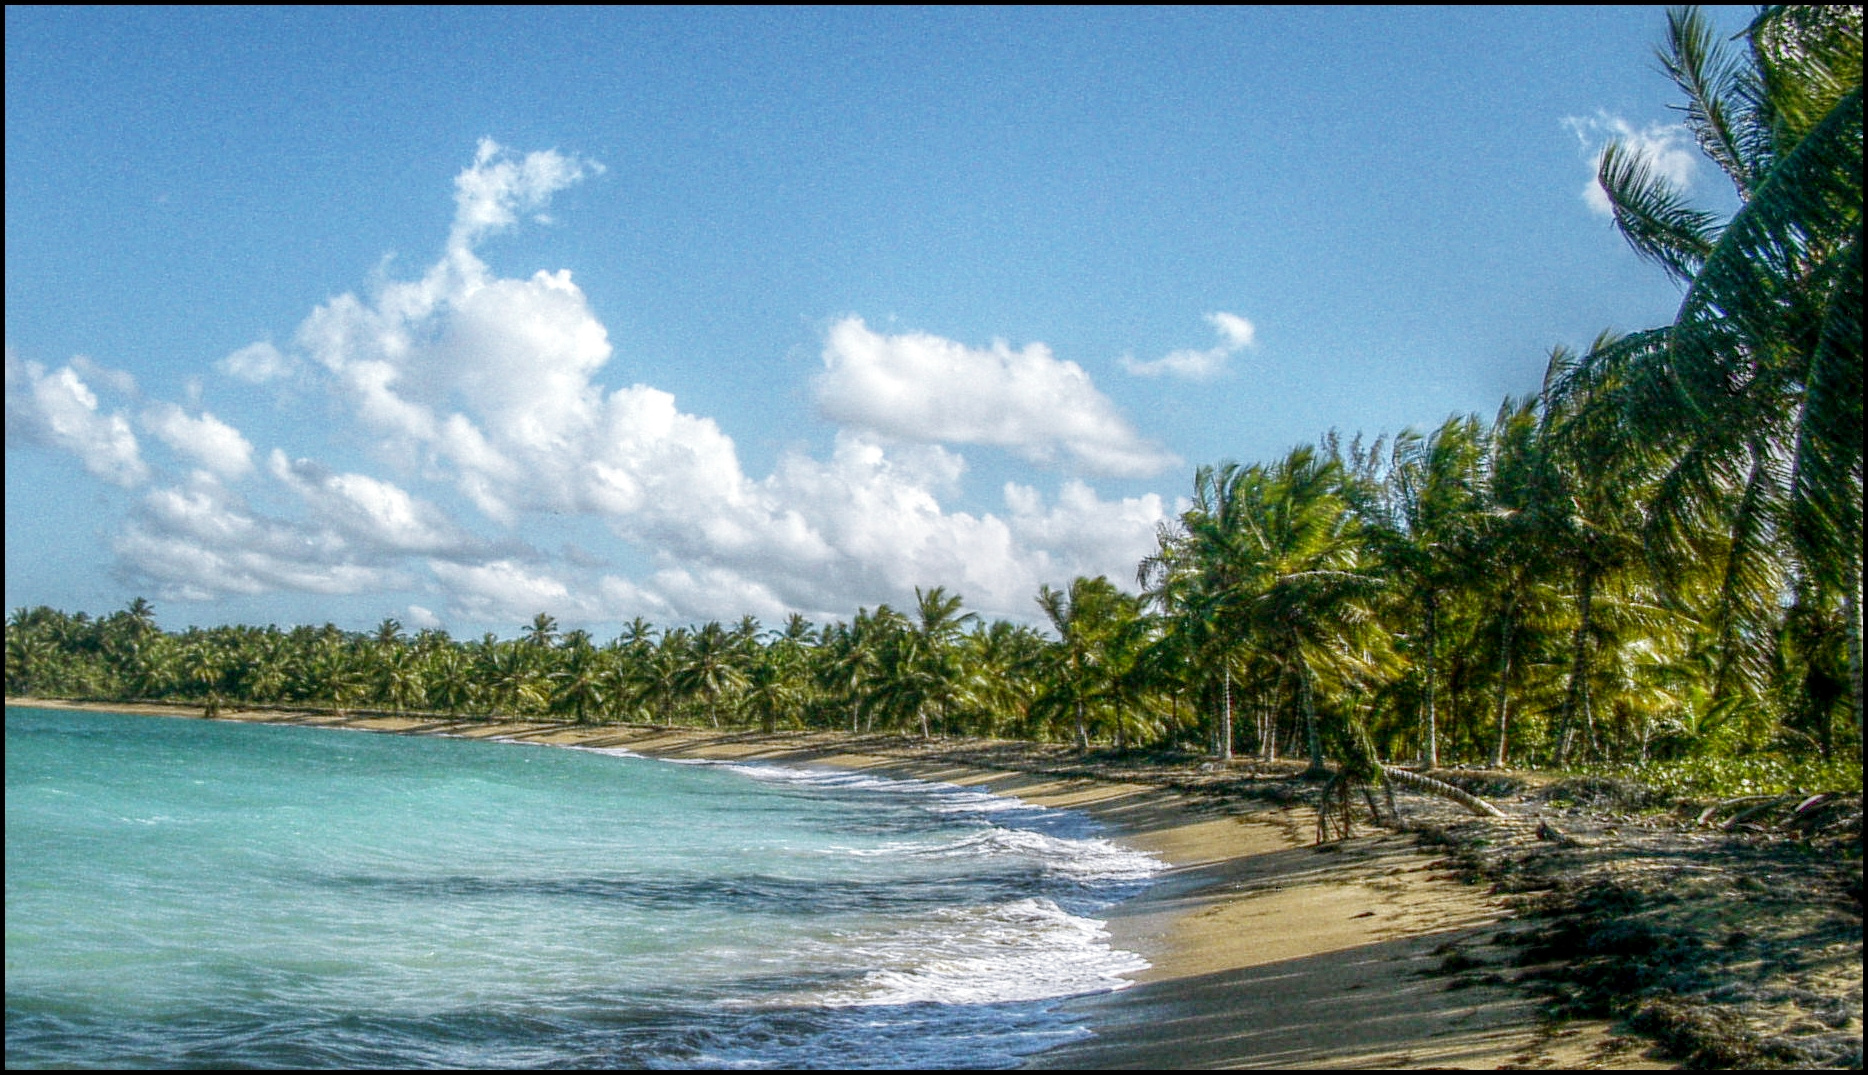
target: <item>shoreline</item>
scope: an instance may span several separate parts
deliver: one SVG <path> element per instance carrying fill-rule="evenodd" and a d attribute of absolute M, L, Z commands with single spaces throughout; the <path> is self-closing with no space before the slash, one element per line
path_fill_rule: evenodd
<path fill-rule="evenodd" d="M 623 749 L 656 758 L 701 758 L 827 768 L 954 784 L 1087 814 L 1105 826 L 1107 838 L 1161 858 L 1169 867 L 1149 889 L 1102 913 L 1113 947 L 1138 952 L 1152 964 L 1127 989 L 1063 1000 L 1093 1035 L 1025 1058 L 1027 1066 L 1046 1068 L 1268 1067 L 1662 1067 L 1600 1020 L 1547 1023 L 1534 997 L 1510 985 L 1450 979 L 1438 972 L 1448 951 L 1485 953 L 1501 923 L 1515 916 L 1500 900 L 1447 875 L 1444 862 L 1403 836 L 1385 832 L 1314 848 L 1308 839 L 1312 816 L 1307 804 L 1222 800 L 1158 782 L 1092 772 L 1094 765 L 1058 772 L 983 763 L 950 743 L 828 732 L 759 732 L 629 725 L 580 726 L 552 721 L 407 717 L 228 708 L 214 719 Z M 8 699 L 7 705 L 202 719 L 200 706 Z"/>

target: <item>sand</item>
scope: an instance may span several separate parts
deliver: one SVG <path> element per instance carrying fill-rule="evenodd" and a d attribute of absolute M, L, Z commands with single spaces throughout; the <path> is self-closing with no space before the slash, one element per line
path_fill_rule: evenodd
<path fill-rule="evenodd" d="M 1071 1068 L 1280 1067 L 1661 1068 L 1603 1022 L 1573 1021 L 1557 1026 L 1540 1019 L 1537 1001 L 1513 987 L 1434 973 L 1454 943 L 1467 958 L 1488 952 L 1487 939 L 1512 913 L 1495 898 L 1440 871 L 1435 857 L 1399 835 L 1381 834 L 1313 847 L 1309 809 L 1259 804 L 1243 813 L 1216 810 L 1211 800 L 1143 782 L 1015 771 L 956 762 L 909 740 L 816 733 L 754 733 L 624 726 L 575 727 L 551 722 L 480 721 L 225 710 L 222 719 L 629 749 L 649 756 L 730 759 L 829 767 L 972 786 L 1042 805 L 1082 810 L 1106 824 L 1112 837 L 1170 864 L 1160 883 L 1107 912 L 1112 944 L 1140 953 L 1152 963 L 1129 989 L 1067 1001 L 1093 1031 L 1092 1036 L 1033 1057 L 1031 1066 Z M 8 703 L 197 717 L 199 708 L 12 700 Z"/>

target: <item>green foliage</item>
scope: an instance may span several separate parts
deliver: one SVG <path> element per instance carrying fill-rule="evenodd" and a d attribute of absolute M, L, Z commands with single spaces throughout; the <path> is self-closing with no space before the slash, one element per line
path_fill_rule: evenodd
<path fill-rule="evenodd" d="M 1849 759 L 1791 756 L 1779 753 L 1724 754 L 1708 753 L 1675 760 L 1591 767 L 1588 773 L 1633 781 L 1680 796 L 1695 798 L 1727 798 L 1750 795 L 1814 794 L 1818 792 L 1862 792 L 1863 774 L 1860 763 Z"/>
<path fill-rule="evenodd" d="M 1189 501 L 1138 567 L 1139 597 L 1103 577 L 1080 577 L 1035 595 L 1051 637 L 1023 624 L 981 621 L 940 585 L 917 589 L 907 614 L 884 604 L 818 630 L 798 616 L 769 634 L 752 618 L 661 629 L 639 619 L 604 646 L 541 611 L 513 637 L 461 642 L 385 619 L 369 634 L 311 627 L 160 630 L 146 600 L 99 619 L 43 607 L 17 610 L 6 624 L 7 693 L 615 720 L 1003 735 L 1144 747 L 1204 742 L 1222 759 L 1243 748 L 1268 759 L 1301 751 L 1366 780 L 1381 762 L 1583 765 L 1697 795 L 1861 788 L 1861 8 L 1768 8 L 1759 14 L 1740 50 L 1718 40 L 1692 8 L 1672 12 L 1660 58 L 1700 147 L 1732 181 L 1740 206 L 1727 220 L 1697 208 L 1627 146 L 1610 146 L 1598 173 L 1626 241 L 1687 289 L 1674 323 L 1551 353 L 1542 392 L 1504 402 L 1491 422 L 1466 414 L 1368 446 L 1329 435 L 1272 463 L 1199 467 Z"/>

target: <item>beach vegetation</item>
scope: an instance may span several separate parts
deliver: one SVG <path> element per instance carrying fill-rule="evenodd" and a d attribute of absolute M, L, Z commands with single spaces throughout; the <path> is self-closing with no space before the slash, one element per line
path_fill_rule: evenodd
<path fill-rule="evenodd" d="M 43 607 L 16 609 L 6 624 L 7 694 L 694 725 L 1025 737 L 1114 750 L 1197 748 L 1219 759 L 1303 757 L 1313 771 L 1379 783 L 1391 767 L 1549 768 L 1615 775 L 1713 796 L 1861 788 L 1861 8 L 1767 8 L 1736 42 L 1719 42 L 1693 9 L 1672 11 L 1658 56 L 1702 151 L 1730 181 L 1738 207 L 1726 217 L 1694 205 L 1627 145 L 1609 145 L 1597 176 L 1630 249 L 1679 283 L 1684 296 L 1673 323 L 1551 351 L 1539 390 L 1505 399 L 1492 417 L 1466 413 L 1370 442 L 1332 432 L 1269 463 L 1216 462 L 1194 471 L 1189 500 L 1128 580 L 1080 577 L 1038 590 L 1029 623 L 981 619 L 934 579 L 901 611 L 886 604 L 817 626 L 796 615 L 774 631 L 753 620 L 657 626 L 639 618 L 606 642 L 540 613 L 512 635 L 463 642 L 386 619 L 374 630 L 223 626 L 164 632 L 144 598 L 100 618 Z"/>

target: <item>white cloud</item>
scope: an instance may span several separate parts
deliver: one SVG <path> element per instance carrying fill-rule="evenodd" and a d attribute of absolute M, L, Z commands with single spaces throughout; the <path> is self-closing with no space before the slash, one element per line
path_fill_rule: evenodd
<path fill-rule="evenodd" d="M 422 605 L 412 604 L 407 607 L 408 626 L 416 630 L 437 630 L 444 628 L 444 622 L 433 612 Z"/>
<path fill-rule="evenodd" d="M 1105 574 L 1123 588 L 1133 588 L 1134 573 L 1141 559 L 1155 551 L 1157 527 L 1167 519 L 1166 507 L 1158 493 L 1111 502 L 1102 501 L 1088 485 L 1075 481 L 1064 484 L 1054 506 L 1047 508 L 1036 490 L 1008 482 L 1004 491 L 1013 534 L 1027 546 L 1045 551 L 1048 577 L 1094 576 Z"/>
<path fill-rule="evenodd" d="M 411 581 L 395 567 L 368 562 L 368 554 L 329 529 L 261 516 L 211 475 L 199 471 L 187 484 L 150 490 L 127 527 L 112 543 L 123 571 L 139 582 L 152 582 L 164 597 L 202 601 L 228 594 L 257 594 L 281 591 L 327 594 L 346 594 L 398 589 Z"/>
<path fill-rule="evenodd" d="M 268 341 L 260 341 L 234 351 L 219 361 L 216 366 L 223 372 L 249 383 L 260 384 L 289 377 L 297 370 L 297 362 Z"/>
<path fill-rule="evenodd" d="M 70 362 L 70 366 L 89 383 L 99 385 L 122 396 L 133 398 L 137 396 L 138 390 L 134 376 L 127 371 L 106 367 L 83 355 L 75 355 Z"/>
<path fill-rule="evenodd" d="M 1563 122 L 1575 135 L 1588 157 L 1590 178 L 1581 191 L 1583 199 L 1592 211 L 1604 216 L 1612 216 L 1612 206 L 1597 177 L 1602 156 L 1609 142 L 1619 141 L 1640 159 L 1645 160 L 1653 171 L 1682 190 L 1690 190 L 1698 168 L 1698 150 L 1692 135 L 1684 125 L 1652 123 L 1639 130 L 1622 118 L 1599 112 L 1594 118 L 1566 117 Z"/>
<path fill-rule="evenodd" d="M 269 467 L 274 477 L 300 495 L 320 521 L 364 549 L 386 552 L 447 555 L 473 550 L 477 543 L 434 505 L 418 499 L 391 483 L 355 473 L 333 473 L 309 459 L 290 460 L 277 448 L 271 454 Z"/>
<path fill-rule="evenodd" d="M 124 487 L 136 486 L 150 476 L 128 418 L 120 412 L 101 413 L 96 396 L 71 364 L 51 373 L 41 363 L 19 360 L 9 347 L 5 356 L 6 431 L 8 440 L 65 450 L 75 455 L 89 472 L 105 480 Z"/>
<path fill-rule="evenodd" d="M 1256 330 L 1252 322 L 1240 316 L 1225 312 L 1215 312 L 1206 315 L 1206 319 L 1219 331 L 1229 348 L 1235 350 L 1251 346 L 1255 343 Z"/>
<path fill-rule="evenodd" d="M 326 468 L 273 451 L 267 472 L 302 501 L 313 521 L 299 525 L 260 517 L 220 488 L 170 491 L 144 507 L 119 551 L 135 572 L 203 593 L 246 592 L 249 585 L 332 592 L 357 580 L 426 587 L 443 598 L 448 617 L 517 624 L 544 610 L 569 622 L 620 622 L 641 614 L 663 623 L 802 611 L 816 618 L 849 615 L 857 605 L 909 601 L 916 586 L 946 585 L 983 613 L 1032 618 L 1038 585 L 1066 583 L 1072 572 L 1127 574 L 1162 517 L 1157 496 L 1104 503 L 1082 481 L 1069 482 L 1050 506 L 1034 489 L 1007 494 L 1008 514 L 951 511 L 942 501 L 958 492 L 967 462 L 946 444 L 990 444 L 1099 473 L 1148 474 L 1174 462 L 1160 447 L 1143 441 L 1076 364 L 1058 360 L 1042 345 L 973 349 L 929 335 L 881 336 L 851 317 L 831 329 L 818 389 L 826 411 L 849 422 L 827 460 L 790 451 L 764 479 L 745 474 L 733 439 L 711 418 L 681 411 L 673 395 L 643 383 L 611 391 L 596 380 L 613 353 L 607 332 L 567 270 L 499 278 L 474 253 L 473 242 L 541 208 L 590 166 L 551 153 L 515 158 L 486 142 L 456 183 L 457 214 L 445 254 L 416 280 L 384 280 L 366 297 L 346 293 L 315 308 L 296 332 L 288 355 L 258 344 L 222 361 L 230 375 L 257 377 L 300 362 L 332 392 L 406 483 Z M 408 482 L 450 485 L 500 528 L 547 516 L 593 518 L 648 557 L 649 568 L 626 576 L 602 556 L 540 558 L 514 541 L 494 546 L 471 536 Z M 1221 336 L 1243 347 L 1252 330 L 1241 317 L 1212 315 Z M 282 550 L 297 541 L 307 572 L 288 575 Z"/>
<path fill-rule="evenodd" d="M 533 152 L 515 161 L 491 138 L 482 138 L 478 145 L 474 164 L 456 178 L 456 217 L 449 246 L 465 248 L 488 234 L 499 231 L 515 222 L 517 212 L 530 212 L 543 208 L 551 194 L 581 179 L 587 171 L 602 172 L 602 165 L 550 151 Z"/>
<path fill-rule="evenodd" d="M 1255 344 L 1256 327 L 1247 319 L 1226 311 L 1206 314 L 1206 319 L 1220 335 L 1221 341 L 1217 346 L 1204 350 L 1185 349 L 1172 352 L 1160 359 L 1141 361 L 1125 355 L 1120 361 L 1126 371 L 1136 376 L 1151 377 L 1166 375 L 1189 380 L 1208 380 L 1218 375 L 1224 368 L 1229 356 Z"/>
<path fill-rule="evenodd" d="M 225 478 L 238 478 L 252 471 L 252 446 L 240 432 L 205 411 L 199 418 L 190 418 L 176 403 L 158 402 L 146 409 L 140 418 L 143 427 L 172 449 Z"/>
<path fill-rule="evenodd" d="M 529 569 L 511 560 L 496 560 L 481 564 L 460 564 L 436 560 L 428 564 L 449 595 L 454 606 L 470 617 L 485 620 L 522 621 L 543 610 L 561 617 L 602 618 L 600 610 L 583 600 L 575 599 L 564 582 L 544 572 Z"/>
<path fill-rule="evenodd" d="M 818 405 L 826 417 L 892 438 L 928 443 L 981 444 L 1005 447 L 1034 462 L 1053 463 L 1065 458 L 1093 473 L 1124 476 L 1151 475 L 1179 462 L 1160 446 L 1143 440 L 1077 363 L 1057 360 L 1046 346 L 1037 342 L 1015 351 L 1001 340 L 982 350 L 923 332 L 884 336 L 869 329 L 860 317 L 847 317 L 832 327 L 823 353 L 824 369 L 816 381 Z"/>

